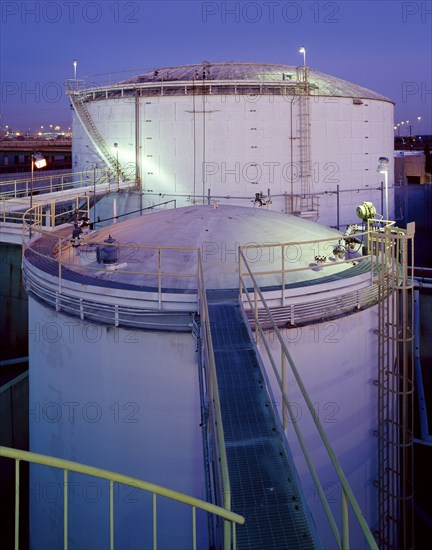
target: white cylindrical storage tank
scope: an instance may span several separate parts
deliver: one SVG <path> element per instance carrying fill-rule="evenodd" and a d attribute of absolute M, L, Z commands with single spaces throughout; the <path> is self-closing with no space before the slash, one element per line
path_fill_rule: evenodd
<path fill-rule="evenodd" d="M 30 356 L 30 450 L 127 474 L 205 499 L 206 492 L 196 334 L 198 254 L 201 258 L 209 300 L 233 300 L 238 296 L 239 274 L 238 245 L 261 245 L 245 251 L 249 264 L 272 274 L 256 276 L 271 307 L 290 317 L 291 323 L 282 331 L 313 401 L 318 403 L 331 442 L 335 447 L 369 523 L 376 524 L 374 480 L 376 476 L 376 391 L 372 383 L 377 356 L 375 295 L 369 294 L 370 273 L 361 269 L 355 257 L 348 263 L 339 262 L 332 254 L 341 237 L 339 232 L 301 218 L 264 209 L 220 204 L 219 208 L 196 206 L 167 210 L 129 220 L 91 233 L 85 239 L 106 246 L 106 240 L 119 248 L 115 264 L 99 262 L 93 249 L 71 246 L 65 228 L 30 242 L 24 254 L 24 276 L 29 294 Z M 32 546 L 56 547 L 62 539 L 62 479 L 35 466 L 30 481 Z M 81 525 L 72 537 L 75 546 L 107 547 L 107 518 L 99 508 L 107 503 L 107 487 L 92 480 L 72 477 L 76 507 L 70 506 L 71 528 Z M 151 528 L 151 503 L 127 491 L 116 496 L 116 535 L 120 546 L 142 548 L 142 536 Z M 161 545 L 184 548 L 191 529 L 182 511 L 177 513 L 169 531 L 162 530 Z M 288 428 L 288 436 L 307 500 L 320 529 L 322 516 L 316 503 L 308 474 L 303 467 Z M 280 243 L 298 243 L 285 248 L 285 280 L 290 300 L 280 309 L 281 276 L 277 269 L 281 261 Z M 305 423 L 304 432 L 322 474 L 327 475 L 322 449 Z M 276 402 L 279 397 L 268 362 L 263 359 Z M 200 523 L 200 548 L 207 542 L 206 522 Z M 329 266 L 323 271 L 316 256 L 325 255 Z M 162 525 L 171 509 L 170 505 L 158 515 Z M 296 390 L 292 389 L 292 401 L 303 407 Z M 327 488 L 331 493 L 334 481 L 330 475 Z M 94 515 L 98 519 L 86 524 L 85 518 Z M 324 530 L 323 544 L 330 540 Z"/>
<path fill-rule="evenodd" d="M 284 65 L 228 62 L 160 68 L 110 86 L 93 84 L 71 96 L 75 105 L 73 125 L 73 162 L 75 170 L 82 170 L 91 163 L 103 161 L 106 150 L 118 156 L 121 171 L 129 178 L 138 177 L 147 204 L 158 202 L 160 196 L 176 197 L 181 204 L 221 201 L 246 206 L 253 205 L 256 193 L 261 193 L 266 200 L 270 191 L 273 211 L 297 214 L 330 226 L 341 226 L 352 222 L 352 214 L 357 204 L 366 201 L 373 202 L 379 212 L 384 213 L 384 179 L 377 171 L 379 157 L 391 158 L 393 153 L 393 102 L 373 91 L 313 69 Z M 393 212 L 393 166 L 389 167 L 388 179 L 390 218 Z M 88 124 L 88 115 L 98 130 L 98 137 Z M 115 170 L 115 159 L 105 160 Z"/>

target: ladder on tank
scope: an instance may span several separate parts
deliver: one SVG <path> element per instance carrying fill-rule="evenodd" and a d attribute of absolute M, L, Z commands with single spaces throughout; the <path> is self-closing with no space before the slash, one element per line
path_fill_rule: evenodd
<path fill-rule="evenodd" d="M 117 159 L 110 151 L 105 141 L 92 118 L 85 104 L 85 100 L 82 94 L 73 91 L 69 93 L 72 105 L 79 121 L 95 149 L 109 168 L 113 169 L 116 174 L 121 175 L 121 166 Z"/>
<path fill-rule="evenodd" d="M 307 66 L 297 67 L 297 86 L 299 95 L 298 99 L 299 103 L 299 149 L 300 195 L 296 214 L 302 217 L 317 218 L 319 214 L 317 205 L 314 201 L 311 192 L 311 151 L 310 128 L 310 99 L 309 70 Z"/>
<path fill-rule="evenodd" d="M 380 549 L 385 550 L 400 548 L 406 550 L 414 547 L 413 524 L 413 336 L 412 328 L 413 314 L 409 311 L 412 307 L 412 281 L 408 276 L 408 242 L 413 235 L 387 232 L 375 234 L 371 238 L 371 257 L 376 263 L 378 294 L 378 379 L 374 382 L 378 389 L 378 477 L 376 484 L 378 491 L 378 526 L 376 532 Z"/>

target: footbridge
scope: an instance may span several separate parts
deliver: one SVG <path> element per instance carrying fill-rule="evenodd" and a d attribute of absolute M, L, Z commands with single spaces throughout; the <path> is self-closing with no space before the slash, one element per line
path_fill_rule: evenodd
<path fill-rule="evenodd" d="M 0 242 L 15 244 L 22 244 L 22 234 L 23 218 L 26 212 L 36 206 L 42 209 L 44 224 L 47 228 L 53 228 L 66 220 L 75 209 L 81 210 L 86 202 L 89 208 L 107 194 L 129 189 L 136 187 L 136 183 L 132 181 L 119 181 L 114 171 L 107 169 L 90 169 L 83 172 L 39 175 L 30 177 L 11 179 L 0 182 Z"/>

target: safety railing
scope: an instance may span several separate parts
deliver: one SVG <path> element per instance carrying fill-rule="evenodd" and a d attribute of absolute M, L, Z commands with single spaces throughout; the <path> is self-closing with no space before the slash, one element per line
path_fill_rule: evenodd
<path fill-rule="evenodd" d="M 215 456 L 216 471 L 215 471 L 217 490 L 222 497 L 223 501 L 223 507 L 228 510 L 231 510 L 231 492 L 226 451 L 224 433 L 215 362 L 208 308 L 204 275 L 200 253 L 198 253 L 198 293 L 200 317 L 201 349 L 203 356 L 203 362 L 206 375 L 207 391 L 213 414 L 208 415 L 211 423 L 210 430 L 212 435 L 213 449 Z M 231 532 L 231 528 L 230 523 L 225 521 L 224 526 L 224 547 L 229 548 L 231 539 L 235 547 L 236 536 L 235 529 Z"/>
<path fill-rule="evenodd" d="M 283 243 L 273 243 L 245 245 L 238 248 L 242 253 L 239 258 L 239 273 L 240 279 L 248 275 L 249 270 L 244 270 L 244 261 L 248 261 L 247 255 L 251 249 L 254 255 L 253 261 L 256 266 L 252 272 L 255 277 L 266 277 L 268 282 L 266 286 L 277 288 L 280 293 L 280 306 L 286 305 L 288 291 L 286 287 L 289 281 L 289 276 L 293 274 L 305 274 L 312 272 L 321 272 L 325 269 L 326 275 L 339 272 L 342 266 L 348 267 L 370 260 L 369 255 L 357 254 L 363 244 L 357 244 L 358 251 L 354 251 L 344 246 L 343 254 L 349 256 L 345 260 L 334 256 L 333 251 L 344 239 L 341 234 L 340 238 L 335 237 L 323 239 L 317 239 L 306 241 L 298 241 Z M 304 254 L 309 260 L 314 258 L 313 253 L 316 259 L 305 266 L 289 268 L 290 263 L 298 266 Z M 357 233 L 355 237 L 364 237 L 368 232 Z M 270 269 L 259 269 L 262 264 L 272 267 Z M 319 277 L 325 277 L 323 272 Z"/>
<path fill-rule="evenodd" d="M 349 504 L 352 509 L 367 543 L 369 548 L 378 550 L 378 546 L 367 524 L 352 490 L 320 421 L 319 416 L 307 391 L 286 345 L 285 341 L 269 308 L 262 292 L 251 270 L 242 250 L 240 250 L 240 255 L 245 265 L 247 274 L 253 284 L 253 289 L 249 291 L 245 282 L 243 275 L 240 275 L 240 293 L 245 296 L 254 317 L 256 340 L 262 342 L 274 372 L 281 393 L 282 407 L 282 421 L 285 429 L 287 424 L 287 412 L 291 420 L 292 425 L 313 481 L 338 548 L 347 550 L 350 546 L 349 525 Z M 320 481 L 305 440 L 300 430 L 297 419 L 297 413 L 288 399 L 286 386 L 287 382 L 287 362 L 296 381 L 327 454 L 340 482 L 342 490 L 342 529 L 340 530 L 330 507 L 323 487 Z M 261 308 L 265 310 L 272 330 L 280 344 L 281 352 L 280 362 L 281 366 L 280 373 L 268 341 L 268 336 L 262 326 L 258 314 L 258 301 Z"/>
<path fill-rule="evenodd" d="M 28 197 L 31 195 L 36 196 L 40 194 L 63 192 L 72 189 L 77 189 L 90 186 L 97 186 L 101 184 L 115 183 L 115 174 L 113 170 L 105 169 L 99 169 L 95 172 L 92 168 L 91 170 L 72 173 L 56 174 L 34 175 L 33 180 L 31 177 L 21 178 L 0 182 L 0 199 L 14 199 Z"/>
<path fill-rule="evenodd" d="M 239 273 L 240 281 L 249 275 L 244 266 L 243 258 L 255 266 L 249 268 L 255 277 L 259 279 L 261 288 L 272 289 L 272 310 L 284 308 L 283 320 L 291 324 L 300 323 L 334 315 L 336 304 L 340 310 L 359 309 L 376 301 L 378 296 L 378 290 L 374 276 L 379 267 L 372 259 L 369 253 L 369 246 L 372 234 L 392 230 L 393 221 L 371 219 L 367 221 L 366 231 L 359 231 L 351 234 L 313 240 L 243 245 L 238 249 L 244 253 L 239 255 Z M 299 298 L 305 293 L 295 288 L 295 281 L 314 286 L 314 297 L 311 303 Z M 330 283 L 336 279 L 340 280 L 336 293 L 331 294 L 329 284 L 320 290 L 319 283 Z M 358 287 L 353 286 L 356 276 L 360 276 Z"/>
<path fill-rule="evenodd" d="M 69 486 L 68 477 L 69 471 L 109 481 L 109 544 L 110 550 L 114 550 L 115 524 L 114 520 L 115 508 L 114 489 L 117 484 L 127 486 L 150 493 L 152 497 L 152 512 L 153 516 L 152 529 L 153 550 L 157 550 L 158 541 L 157 530 L 157 497 L 162 497 L 185 504 L 191 508 L 191 541 L 190 548 L 197 550 L 197 532 L 196 511 L 201 510 L 221 518 L 228 523 L 234 534 L 231 544 L 224 546 L 224 550 L 236 549 L 235 534 L 236 525 L 245 523 L 243 517 L 231 511 L 177 491 L 129 476 L 93 467 L 62 459 L 31 452 L 4 447 L 0 447 L 0 456 L 15 460 L 15 521 L 14 544 L 15 550 L 19 550 L 20 520 L 20 463 L 24 462 L 41 465 L 57 469 L 63 470 L 63 548 L 67 550 L 69 543 L 69 508 L 71 501 L 68 494 Z"/>
<path fill-rule="evenodd" d="M 45 217 L 43 205 L 36 205 L 27 211 L 23 218 L 23 270 L 31 288 L 31 263 L 38 265 L 55 277 L 55 281 L 43 282 L 47 286 L 46 300 L 52 305 L 53 297 L 49 298 L 49 290 L 56 285 L 56 310 L 62 309 L 62 299 L 68 304 L 75 293 L 68 294 L 64 284 L 67 279 L 64 274 L 70 270 L 77 272 L 84 278 L 99 276 L 94 279 L 95 287 L 103 272 L 107 273 L 111 281 L 125 283 L 130 290 L 146 291 L 157 295 L 156 309 L 163 310 L 164 282 L 170 288 L 175 288 L 175 281 L 179 279 L 191 279 L 195 282 L 190 285 L 191 293 L 196 295 L 198 285 L 198 247 L 185 247 L 146 245 L 131 243 L 107 242 L 93 238 L 92 232 L 80 239 L 80 246 L 76 248 L 72 235 L 72 225 L 60 228 L 54 232 L 48 230 L 43 224 Z M 76 202 L 66 213 L 62 211 L 61 216 L 72 215 L 77 211 L 77 217 L 88 216 L 88 197 L 77 197 Z M 97 262 L 97 247 L 116 249 L 116 267 Z M 175 272 L 163 266 L 173 264 L 184 265 L 184 270 Z M 118 311 L 119 304 L 111 304 L 118 313 L 109 316 L 117 326 L 119 322 Z M 138 264 L 145 265 L 149 269 L 137 270 L 132 267 Z M 83 320 L 85 316 L 85 309 L 81 305 L 79 314 Z M 192 257 L 184 263 L 185 252 L 190 253 Z M 95 304 L 93 302 L 89 307 L 92 317 Z M 37 235 L 42 238 L 27 240 L 28 236 L 34 237 Z M 85 199 L 84 206 L 80 201 Z M 147 301 L 147 309 L 151 305 Z M 31 256 L 33 260 L 26 261 Z M 196 296 L 192 300 L 196 302 Z M 41 294 L 40 298 L 45 299 Z"/>
<path fill-rule="evenodd" d="M 286 213 L 296 215 L 303 213 L 304 217 L 308 217 L 304 207 L 306 201 L 309 207 L 308 210 L 312 213 L 316 213 L 317 217 L 320 209 L 320 196 L 317 194 L 309 193 L 305 195 L 299 194 L 285 193 L 285 203 Z"/>
<path fill-rule="evenodd" d="M 78 219 L 85 217 L 89 220 L 90 204 L 90 197 L 86 195 L 76 195 L 68 198 L 68 203 L 63 203 L 64 207 L 58 212 L 59 201 L 55 199 L 39 204 L 33 206 L 21 214 L 21 219 L 23 231 L 23 243 L 26 239 L 31 234 L 41 233 L 45 230 L 53 229 L 57 226 L 64 223 L 70 222 L 76 213 Z"/>

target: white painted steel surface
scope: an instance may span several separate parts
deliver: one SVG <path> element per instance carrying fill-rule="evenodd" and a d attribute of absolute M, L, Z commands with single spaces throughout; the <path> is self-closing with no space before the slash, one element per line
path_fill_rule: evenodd
<path fill-rule="evenodd" d="M 30 361 L 30 450 L 103 468 L 138 477 L 205 499 L 198 375 L 194 337 L 190 334 L 161 333 L 128 330 L 87 323 L 50 310 L 29 298 Z M 108 548 L 108 486 L 85 477 L 71 475 L 73 501 L 69 503 L 71 546 L 84 549 L 92 541 L 92 548 Z M 62 474 L 34 465 L 30 481 L 30 526 L 31 546 L 35 548 L 59 548 L 62 540 Z M 151 530 L 152 523 L 151 504 L 137 491 L 120 487 L 116 496 L 116 548 L 150 548 L 152 543 Z M 160 499 L 158 506 L 158 521 L 163 524 L 170 512 L 174 513 L 170 529 L 159 529 L 159 547 L 164 548 L 187 548 L 190 543 L 190 511 Z M 198 516 L 200 541 L 199 548 L 206 544 L 206 519 Z"/>
<path fill-rule="evenodd" d="M 373 329 L 377 324 L 377 305 L 367 309 L 327 322 L 281 329 L 284 340 L 300 374 L 322 424 L 368 524 L 373 532 L 378 523 L 377 490 L 374 484 L 378 474 L 377 437 L 374 432 L 377 426 L 377 388 L 373 383 L 377 376 L 378 348 L 377 337 Z M 340 509 L 341 487 L 333 468 L 328 464 L 325 448 L 319 444 L 313 422 L 293 376 L 287 369 L 287 389 L 288 399 L 296 414 L 296 420 L 310 450 L 330 506 L 337 515 Z M 310 474 L 295 436 L 292 423 L 288 420 L 287 435 L 305 495 L 324 547 L 333 548 L 335 544 Z M 281 418 L 281 397 L 273 371 L 262 344 L 259 345 L 261 353 Z M 351 518 L 350 534 L 358 549 L 367 548 L 357 523 Z M 280 343 L 270 330 L 270 347 L 276 358 L 280 356 Z"/>
<path fill-rule="evenodd" d="M 277 75 L 268 76 L 268 89 L 260 88 L 264 77 L 236 73 L 228 70 L 232 64 L 226 63 L 226 74 L 214 74 L 207 84 L 213 87 L 210 95 L 200 93 L 201 80 L 195 80 L 195 95 L 191 93 L 191 80 L 183 80 L 175 90 L 160 91 L 150 96 L 139 97 L 138 144 L 136 138 L 135 98 L 116 91 L 112 98 L 105 98 L 110 91 L 130 87 L 132 84 L 119 83 L 86 101 L 86 107 L 109 147 L 118 142 L 119 163 L 126 167 L 135 165 L 137 145 L 140 152 L 138 164 L 141 168 L 140 177 L 147 203 L 159 200 L 158 194 L 181 197 L 183 201 L 206 200 L 209 189 L 214 200 L 252 206 L 255 194 L 261 191 L 266 195 L 269 188 L 273 199 L 272 210 L 287 212 L 287 202 L 283 194 L 300 194 L 299 107 L 298 96 L 276 94 L 273 87 L 294 84 L 283 79 L 283 67 L 286 73 L 293 73 L 293 67 L 279 66 Z M 310 69 L 310 80 L 316 87 L 311 89 L 310 108 L 311 168 L 312 193 L 320 194 L 320 210 L 319 223 L 336 226 L 336 189 L 340 188 L 340 225 L 351 222 L 357 205 L 365 200 L 373 202 L 381 210 L 380 176 L 376 171 L 379 156 L 393 157 L 393 102 L 371 91 Z M 73 151 L 74 165 L 79 171 L 89 162 L 99 161 L 84 130 L 74 116 L 73 131 Z M 393 166 L 389 173 L 389 205 L 393 204 Z M 172 68 L 166 86 L 174 86 L 178 71 Z M 157 86 L 148 79 L 137 86 Z M 249 82 L 253 87 L 249 92 L 240 89 Z M 217 84 L 223 82 L 228 86 L 218 88 Z M 240 84 L 235 94 L 234 83 Z"/>

